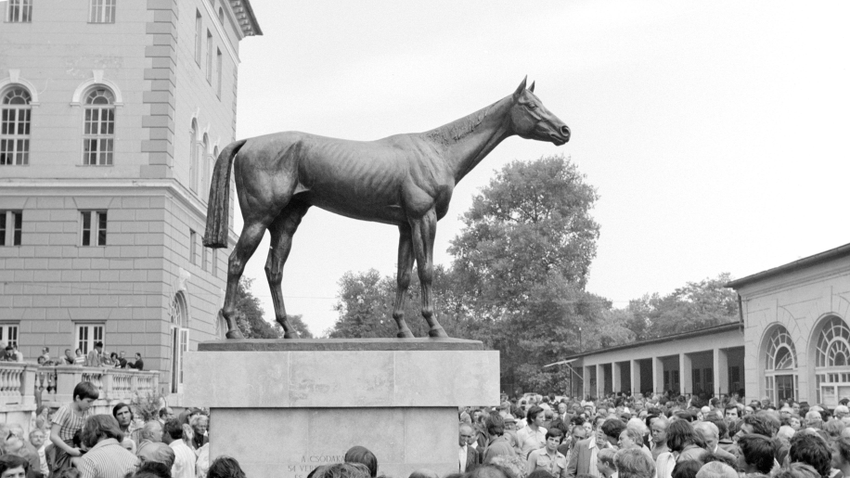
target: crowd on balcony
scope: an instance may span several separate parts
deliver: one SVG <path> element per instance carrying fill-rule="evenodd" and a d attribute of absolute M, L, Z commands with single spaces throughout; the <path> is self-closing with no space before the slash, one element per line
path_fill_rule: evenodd
<path fill-rule="evenodd" d="M 835 409 L 789 400 L 775 405 L 766 400 L 745 404 L 735 397 L 708 400 L 660 395 L 649 397 L 620 395 L 598 400 L 583 400 L 530 395 L 519 400 L 506 401 L 496 408 L 467 408 L 460 412 L 458 473 L 473 476 L 494 472 L 493 468 L 510 478 L 850 478 L 850 411 L 845 398 Z"/>

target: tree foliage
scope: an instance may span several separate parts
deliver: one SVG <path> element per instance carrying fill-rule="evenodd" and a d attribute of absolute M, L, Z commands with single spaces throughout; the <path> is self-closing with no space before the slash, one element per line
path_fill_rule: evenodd
<path fill-rule="evenodd" d="M 257 338 L 272 339 L 283 338 L 283 329 L 276 323 L 274 325 L 264 319 L 264 313 L 259 299 L 255 297 L 251 291 L 253 279 L 242 276 L 238 286 L 235 307 L 237 311 L 236 318 L 237 325 L 245 338 Z M 312 338 L 312 334 L 302 320 L 301 315 L 291 315 L 287 318 L 302 338 Z"/>
<path fill-rule="evenodd" d="M 713 279 L 708 278 L 698 282 L 688 282 L 684 287 L 678 288 L 666 296 L 662 296 L 657 293 L 630 301 L 628 311 L 631 315 L 625 324 L 640 340 L 658 337 L 733 322 L 739 320 L 737 294 L 732 290 L 723 286 L 731 280 L 729 273 L 722 273 Z"/>

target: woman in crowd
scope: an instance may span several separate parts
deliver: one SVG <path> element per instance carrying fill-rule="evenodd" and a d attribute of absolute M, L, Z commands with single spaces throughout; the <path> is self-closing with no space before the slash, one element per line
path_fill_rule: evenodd
<path fill-rule="evenodd" d="M 683 419 L 678 419 L 669 424 L 667 431 L 667 443 L 671 452 L 678 453 L 677 463 L 690 460 L 694 460 L 701 461 L 707 451 L 703 446 L 704 444 L 701 437 L 697 434 L 692 425 L 687 421 Z"/>

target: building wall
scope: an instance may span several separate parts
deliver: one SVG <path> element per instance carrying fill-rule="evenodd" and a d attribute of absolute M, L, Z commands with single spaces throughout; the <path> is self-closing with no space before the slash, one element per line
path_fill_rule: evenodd
<path fill-rule="evenodd" d="M 745 331 L 746 369 L 758 372 L 747 374 L 747 391 L 757 398 L 766 398 L 764 377 L 766 366 L 767 340 L 778 325 L 787 329 L 796 350 L 796 367 L 792 372 L 798 379 L 798 400 L 819 403 L 816 387 L 815 376 L 818 371 L 815 362 L 817 342 L 823 324 L 831 317 L 837 317 L 846 323 L 850 320 L 850 257 L 841 257 L 830 261 L 800 270 L 791 270 L 757 282 L 742 286 L 737 290 L 741 296 L 745 321 Z M 850 366 L 833 368 L 834 373 L 850 373 Z"/>
<path fill-rule="evenodd" d="M 49 346 L 54 358 L 67 348 L 76 348 L 74 323 L 103 323 L 107 351 L 125 350 L 128 356 L 141 352 L 147 368 L 162 370 L 161 384 L 168 389 L 175 327 L 187 330 L 190 350 L 199 342 L 224 334 L 216 314 L 223 300 L 228 249 L 214 251 L 201 247 L 213 154 L 234 140 L 239 39 L 245 35 L 230 3 L 220 0 L 148 0 L 141 2 L 117 2 L 115 23 L 88 23 L 89 0 L 39 0 L 34 3 L 31 23 L 0 22 L 0 91 L 19 84 L 27 88 L 33 96 L 28 165 L 0 166 L 0 210 L 23 211 L 22 245 L 0 247 L 0 325 L 18 325 L 20 349 L 29 360 L 39 355 L 42 346 Z M 93 84 L 109 87 L 116 96 L 113 165 L 83 166 L 83 92 Z M 81 210 L 107 210 L 107 245 L 81 246 Z M 191 152 L 193 141 L 199 149 L 199 188 L 193 188 Z M 201 62 L 195 62 L 196 12 L 201 14 Z M 186 319 L 175 317 L 175 299 L 178 295 L 185 300 Z M 197 260 L 191 258 L 190 230 L 195 231 Z M 207 81 L 207 50 L 212 45 L 211 81 Z M 221 84 L 219 92 L 217 51 L 221 52 Z M 197 123 L 196 134 L 190 138 L 192 119 Z"/>

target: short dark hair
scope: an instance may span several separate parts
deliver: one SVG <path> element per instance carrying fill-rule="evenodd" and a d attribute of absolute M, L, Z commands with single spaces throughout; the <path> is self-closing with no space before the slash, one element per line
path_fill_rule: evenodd
<path fill-rule="evenodd" d="M 166 406 L 159 409 L 158 414 L 159 418 L 164 418 L 168 413 L 168 408 L 170 408 Z"/>
<path fill-rule="evenodd" d="M 702 466 L 701 462 L 697 460 L 684 460 L 676 463 L 671 474 L 672 478 L 695 478 L 699 470 Z M 677 420 L 675 423 L 683 420 Z"/>
<path fill-rule="evenodd" d="M 153 461 L 142 461 L 139 465 L 135 475 L 133 475 L 133 478 L 171 478 L 171 467 L 159 462 Z"/>
<path fill-rule="evenodd" d="M 747 434 L 739 437 L 738 444 L 742 452 L 745 461 L 748 465 L 755 466 L 759 473 L 768 474 L 773 467 L 775 450 L 772 441 L 768 438 L 761 435 L 753 434 Z"/>
<path fill-rule="evenodd" d="M 6 471 L 22 467 L 26 473 L 29 471 L 29 464 L 27 460 L 19 456 L 15 455 L 7 454 L 3 454 L 0 458 L 0 474 Z"/>
<path fill-rule="evenodd" d="M 112 416 L 116 418 L 117 420 L 117 415 L 119 411 L 123 408 L 128 408 L 131 414 L 131 419 L 132 417 L 133 419 L 134 415 L 132 408 L 127 404 L 123 402 L 120 402 L 114 406 L 112 410 Z"/>
<path fill-rule="evenodd" d="M 104 414 L 98 414 L 87 418 L 82 430 L 82 440 L 83 444 L 90 448 L 97 444 L 100 438 L 103 437 L 115 439 L 119 442 L 123 441 L 124 436 L 119 427 L 117 420 L 112 416 Z"/>
<path fill-rule="evenodd" d="M 534 404 L 526 413 L 526 418 L 528 422 L 533 422 L 538 414 L 542 413 L 545 411 L 540 407 Z"/>
<path fill-rule="evenodd" d="M 561 438 L 565 435 L 564 434 L 563 430 L 557 427 L 550 427 L 547 431 L 546 436 L 545 436 L 547 440 L 553 437 L 557 438 Z"/>
<path fill-rule="evenodd" d="M 216 458 L 210 465 L 208 471 L 207 478 L 246 478 L 245 472 L 241 468 L 237 460 L 231 457 L 222 455 Z"/>
<path fill-rule="evenodd" d="M 695 443 L 696 434 L 692 425 L 685 420 L 676 420 L 669 423 L 667 429 L 667 445 L 670 450 L 674 452 L 681 452 L 687 445 Z"/>
<path fill-rule="evenodd" d="M 336 464 L 323 465 L 316 468 L 308 474 L 308 478 L 365 478 L 369 476 L 369 471 L 367 467 L 361 463 L 334 463 Z"/>
<path fill-rule="evenodd" d="M 173 418 L 168 420 L 167 420 L 163 426 L 163 431 L 169 435 L 173 439 L 181 439 L 183 434 L 183 430 L 182 425 L 178 419 Z"/>
<path fill-rule="evenodd" d="M 789 454 L 791 462 L 799 462 L 807 464 L 813 467 L 821 476 L 825 478 L 830 475 L 831 463 L 831 452 L 825 441 L 818 436 L 807 433 L 802 434 L 798 433 L 791 440 L 791 446 Z"/>
<path fill-rule="evenodd" d="M 758 412 L 744 416 L 742 420 L 743 424 L 751 426 L 753 433 L 765 436 L 771 439 L 778 432 L 780 425 L 779 420 L 773 417 L 769 412 L 760 411 Z"/>
<path fill-rule="evenodd" d="M 76 400 L 78 396 L 81 400 L 86 399 L 90 399 L 97 400 L 99 397 L 99 392 L 97 388 L 94 384 L 90 382 L 85 381 L 77 384 L 74 389 L 73 394 L 73 399 Z"/>
<path fill-rule="evenodd" d="M 617 418 L 609 418 L 603 423 L 601 428 L 603 432 L 606 436 L 614 438 L 618 438 L 622 432 L 626 427 L 626 425 L 621 419 Z"/>
<path fill-rule="evenodd" d="M 501 436 L 504 432 L 504 420 L 499 413 L 492 413 L 485 418 L 485 427 L 489 435 L 496 436 Z"/>
<path fill-rule="evenodd" d="M 103 342 L 101 341 L 96 341 L 94 345 L 95 348 L 100 347 L 102 348 L 103 346 Z"/>
<path fill-rule="evenodd" d="M 376 456 L 369 450 L 362 446 L 354 446 L 347 451 L 344 457 L 344 461 L 347 463 L 360 463 L 366 466 L 371 477 L 375 478 L 377 475 L 378 464 Z"/>

